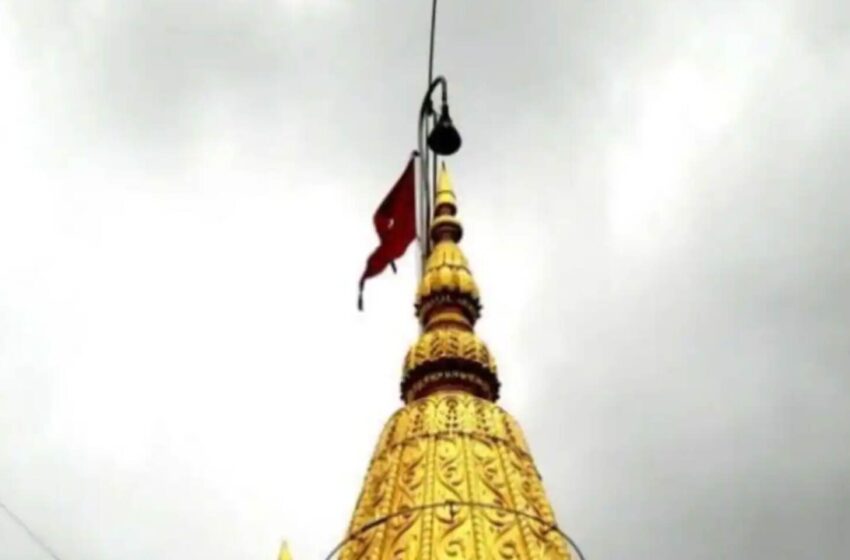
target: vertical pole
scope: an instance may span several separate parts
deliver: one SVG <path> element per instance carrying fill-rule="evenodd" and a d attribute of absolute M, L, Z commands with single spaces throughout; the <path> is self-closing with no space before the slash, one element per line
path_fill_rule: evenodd
<path fill-rule="evenodd" d="M 437 0 L 433 0 L 432 7 L 431 25 L 430 42 L 429 58 L 428 81 L 427 86 L 430 88 L 433 78 L 433 65 L 434 55 L 435 33 Z"/>
<path fill-rule="evenodd" d="M 427 100 L 429 114 L 420 116 L 421 121 L 424 117 L 424 138 L 420 138 L 423 152 L 425 156 L 423 167 L 424 194 L 425 198 L 424 235 L 422 269 L 424 275 L 425 263 L 430 252 L 430 229 L 434 184 L 430 179 L 431 175 L 436 176 L 436 161 L 438 155 L 434 154 L 433 171 L 432 172 L 431 157 L 427 143 L 433 113 L 430 103 L 430 99 Z M 437 0 L 432 0 L 431 27 L 430 32 L 427 91 L 431 90 L 433 78 Z"/>
<path fill-rule="evenodd" d="M 418 143 L 420 156 L 419 177 L 417 192 L 417 201 L 419 205 L 418 220 L 417 220 L 420 250 L 420 278 L 424 273 L 429 247 L 428 215 L 430 211 L 429 196 L 429 157 L 426 139 L 427 133 L 427 118 L 423 110 L 420 114 L 418 126 Z"/>
<path fill-rule="evenodd" d="M 423 144 L 426 157 L 423 163 L 423 187 L 422 191 L 424 212 L 423 221 L 423 245 L 424 249 L 423 258 L 423 275 L 425 268 L 425 263 L 430 253 L 430 236 L 431 206 L 431 200 L 430 169 L 432 154 L 427 144 L 427 139 L 430 132 L 429 119 L 427 116 L 424 121 Z"/>
<path fill-rule="evenodd" d="M 422 256 L 424 254 L 423 237 L 423 228 L 424 224 L 423 219 L 424 213 L 422 191 L 424 185 L 423 181 L 422 166 L 423 157 L 421 149 L 421 140 L 418 144 L 420 148 L 415 154 L 416 163 L 415 166 L 415 194 L 414 201 L 415 205 L 416 227 L 417 242 L 419 246 L 420 254 L 420 258 L 418 259 L 416 281 L 418 286 L 419 279 L 424 275 L 424 260 Z"/>
<path fill-rule="evenodd" d="M 429 234 L 429 252 L 430 250 L 430 226 L 433 219 L 434 206 L 436 198 L 437 179 L 438 169 L 438 156 L 435 152 L 433 155 L 433 163 L 431 167 L 431 177 L 429 195 L 429 206 L 432 206 L 431 210 L 431 214 L 429 214 L 428 222 Z M 433 127 L 436 127 L 437 118 L 435 113 L 431 119 Z"/>
<path fill-rule="evenodd" d="M 419 170 L 417 184 L 417 233 L 419 237 L 420 255 L 420 266 L 417 281 L 424 275 L 426 262 L 430 251 L 430 227 L 433 197 L 431 175 L 436 176 L 436 154 L 434 154 L 434 163 L 432 172 L 431 157 L 427 143 L 427 139 L 433 114 L 430 98 L 432 89 L 435 33 L 437 0 L 432 0 L 432 6 L 428 70 L 428 80 L 426 97 L 420 110 L 418 126 Z"/>

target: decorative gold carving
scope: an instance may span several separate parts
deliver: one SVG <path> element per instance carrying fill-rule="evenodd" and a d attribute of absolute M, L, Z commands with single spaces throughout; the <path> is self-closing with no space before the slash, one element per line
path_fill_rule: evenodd
<path fill-rule="evenodd" d="M 496 362 L 486 345 L 474 332 L 460 330 L 455 327 L 424 332 L 417 341 L 410 349 L 405 357 L 404 371 L 405 377 L 413 370 L 442 359 L 454 358 L 477 364 L 481 368 L 496 375 L 497 369 Z"/>
<path fill-rule="evenodd" d="M 547 559 L 571 560 L 562 536 L 554 529 L 556 524 L 520 428 L 506 412 L 491 402 L 460 392 L 441 392 L 410 403 L 389 420 L 379 440 L 349 531 L 350 538 L 340 552 L 341 560 L 433 560 L 449 558 L 464 560 L 497 558 L 504 560 Z"/>
<path fill-rule="evenodd" d="M 407 403 L 434 392 L 451 388 L 465 391 L 477 396 L 490 400 L 495 400 L 496 395 L 493 391 L 498 389 L 498 381 L 494 378 L 488 381 L 479 376 L 457 371 L 437 371 L 437 372 L 425 374 L 417 378 L 414 382 L 403 384 L 402 389 L 402 397 Z"/>
<path fill-rule="evenodd" d="M 479 300 L 479 291 L 466 259 L 459 247 L 453 240 L 445 240 L 437 243 L 433 248 L 427 260 L 424 274 L 419 286 L 417 297 L 417 305 L 421 305 L 425 299 L 435 294 L 442 293 L 449 293 L 453 295 L 466 297 L 475 301 Z"/>
<path fill-rule="evenodd" d="M 436 188 L 435 215 L 430 232 L 435 244 L 427 260 L 417 294 L 416 310 L 424 331 L 408 352 L 403 366 L 402 397 L 409 402 L 440 389 L 451 388 L 462 389 L 481 397 L 495 401 L 498 397 L 499 384 L 496 376 L 496 363 L 486 346 L 473 332 L 473 327 L 480 315 L 479 292 L 465 257 L 457 244 L 462 237 L 462 227 L 456 216 L 456 198 L 447 171 L 443 168 Z"/>
<path fill-rule="evenodd" d="M 457 211 L 455 194 L 448 173 L 444 167 L 440 174 L 436 189 L 435 215 L 431 225 L 430 235 L 435 243 L 427 259 L 416 297 L 416 309 L 421 321 L 426 325 L 428 312 L 435 300 L 447 301 L 463 308 L 469 315 L 469 320 L 473 323 L 477 320 L 480 314 L 479 292 L 466 258 L 457 243 L 461 240 L 463 229 L 455 215 Z"/>

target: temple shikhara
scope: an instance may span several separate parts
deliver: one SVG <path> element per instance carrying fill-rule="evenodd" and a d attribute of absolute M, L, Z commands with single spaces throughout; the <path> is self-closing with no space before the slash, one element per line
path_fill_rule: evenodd
<path fill-rule="evenodd" d="M 343 560 L 434 559 L 573 559 L 569 540 L 558 526 L 527 444 L 516 420 L 496 404 L 500 391 L 495 358 L 474 330 L 482 309 L 478 288 L 460 244 L 463 233 L 455 192 L 443 165 L 433 193 L 433 211 L 429 226 L 431 242 L 416 295 L 415 310 L 423 330 L 404 358 L 400 393 L 405 405 L 390 418 L 378 440 L 353 517 L 337 556 Z"/>

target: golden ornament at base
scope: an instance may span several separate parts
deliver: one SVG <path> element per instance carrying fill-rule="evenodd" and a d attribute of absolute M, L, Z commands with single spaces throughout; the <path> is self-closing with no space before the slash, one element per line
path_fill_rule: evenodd
<path fill-rule="evenodd" d="M 374 454 L 349 530 L 349 539 L 339 554 L 342 560 L 517 559 L 571 559 L 565 540 L 556 529 L 555 520 L 521 430 L 510 414 L 491 402 L 460 392 L 439 392 L 413 402 L 397 412 L 387 423 Z"/>

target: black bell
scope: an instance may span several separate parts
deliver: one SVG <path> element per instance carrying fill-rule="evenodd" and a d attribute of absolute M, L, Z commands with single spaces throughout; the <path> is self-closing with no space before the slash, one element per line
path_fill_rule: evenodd
<path fill-rule="evenodd" d="M 427 141 L 429 147 L 437 154 L 445 156 L 451 155 L 458 151 L 462 143 L 461 138 L 450 117 L 448 105 L 444 104 L 437 122 L 434 129 L 429 135 Z"/>

